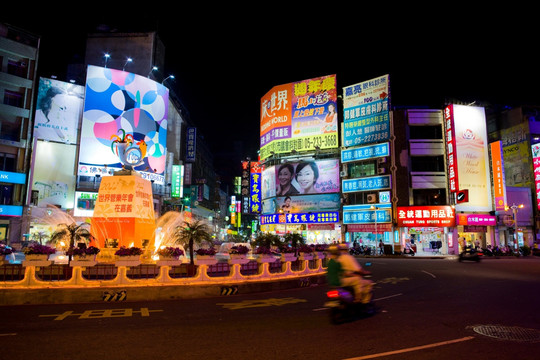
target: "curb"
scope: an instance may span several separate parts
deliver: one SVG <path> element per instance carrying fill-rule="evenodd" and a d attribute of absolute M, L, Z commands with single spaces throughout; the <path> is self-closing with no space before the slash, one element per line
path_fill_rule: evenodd
<path fill-rule="evenodd" d="M 51 304 L 94 303 L 131 301 L 146 301 L 192 299 L 208 297 L 216 297 L 255 293 L 267 292 L 320 285 L 326 283 L 326 274 L 317 274 L 298 277 L 290 279 L 244 282 L 232 282 L 208 284 L 187 284 L 148 286 L 131 285 L 110 287 L 95 287 L 41 288 L 1 289 L 0 294 L 0 306 Z"/>

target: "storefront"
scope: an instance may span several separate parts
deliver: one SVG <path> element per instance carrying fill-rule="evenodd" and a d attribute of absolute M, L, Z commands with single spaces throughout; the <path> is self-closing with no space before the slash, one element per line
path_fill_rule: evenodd
<path fill-rule="evenodd" d="M 448 254 L 450 249 L 454 247 L 453 229 L 455 226 L 455 210 L 450 206 L 406 206 L 397 208 L 397 221 L 399 229 L 399 234 L 400 244 L 402 249 L 410 248 L 419 255 Z"/>
<path fill-rule="evenodd" d="M 494 239 L 495 228 L 497 224 L 497 216 L 486 214 L 470 214 L 460 213 L 456 215 L 458 236 L 460 240 L 460 247 L 464 244 L 470 245 L 474 247 L 486 248 L 488 245 L 495 246 Z"/>
<path fill-rule="evenodd" d="M 306 244 L 330 244 L 336 242 L 341 242 L 341 226 L 339 222 L 339 212 L 335 211 L 329 212 L 298 213 L 292 214 L 270 214 L 261 216 L 261 231 L 283 236 L 287 233 L 300 233 L 306 240 Z"/>
<path fill-rule="evenodd" d="M 391 248 L 385 252 L 392 252 L 392 247 L 394 244 L 392 233 L 393 233 L 392 224 L 392 208 L 391 204 L 377 204 L 373 205 L 349 205 L 343 207 L 343 224 L 346 225 L 345 241 L 352 246 L 359 246 L 363 249 L 369 249 L 370 254 L 378 253 L 379 249 L 379 242 L 382 241 L 387 248 Z"/>

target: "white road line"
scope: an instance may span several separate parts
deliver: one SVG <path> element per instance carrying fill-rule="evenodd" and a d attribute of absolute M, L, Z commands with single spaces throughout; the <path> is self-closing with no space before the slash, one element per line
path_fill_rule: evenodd
<path fill-rule="evenodd" d="M 421 350 L 436 347 L 462 342 L 474 339 L 475 338 L 471 336 L 461 338 L 426 345 L 414 347 L 398 350 L 387 352 L 357 357 L 345 359 L 343 360 L 357 360 L 372 359 L 392 355 Z"/>
<path fill-rule="evenodd" d="M 403 295 L 402 293 L 398 293 L 400 294 L 396 294 L 380 298 L 373 299 L 373 301 L 378 301 L 387 299 Z M 322 307 L 324 308 L 318 308 L 312 310 L 314 311 L 320 311 L 327 310 L 327 308 L 326 308 Z"/>
<path fill-rule="evenodd" d="M 399 296 L 404 295 L 401 293 L 393 295 L 392 295 L 380 298 L 373 299 L 373 301 L 376 301 L 383 300 Z"/>
<path fill-rule="evenodd" d="M 435 278 L 437 277 L 433 274 L 424 270 L 421 271 L 433 277 L 434 278 Z"/>

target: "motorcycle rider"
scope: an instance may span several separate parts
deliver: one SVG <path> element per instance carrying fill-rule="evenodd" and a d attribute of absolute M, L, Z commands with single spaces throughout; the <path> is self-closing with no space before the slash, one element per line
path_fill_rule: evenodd
<path fill-rule="evenodd" d="M 369 304 L 371 300 L 373 283 L 372 281 L 362 278 L 362 275 L 367 275 L 371 273 L 363 269 L 353 256 L 348 253 L 348 248 L 346 244 L 340 244 L 336 247 L 332 245 L 329 249 L 331 255 L 331 259 L 328 264 L 328 270 L 327 268 L 329 284 L 335 286 L 349 286 L 354 289 L 355 301 L 362 304 Z"/>

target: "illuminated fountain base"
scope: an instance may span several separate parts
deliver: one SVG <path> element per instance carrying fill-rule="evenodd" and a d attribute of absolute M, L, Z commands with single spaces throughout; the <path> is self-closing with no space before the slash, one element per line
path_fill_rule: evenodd
<path fill-rule="evenodd" d="M 154 234 L 156 225 L 153 203 L 152 187 L 150 181 L 142 178 L 133 171 L 116 172 L 114 176 L 102 177 L 95 205 L 91 231 L 95 238 L 99 247 L 140 247 L 153 245 Z"/>

